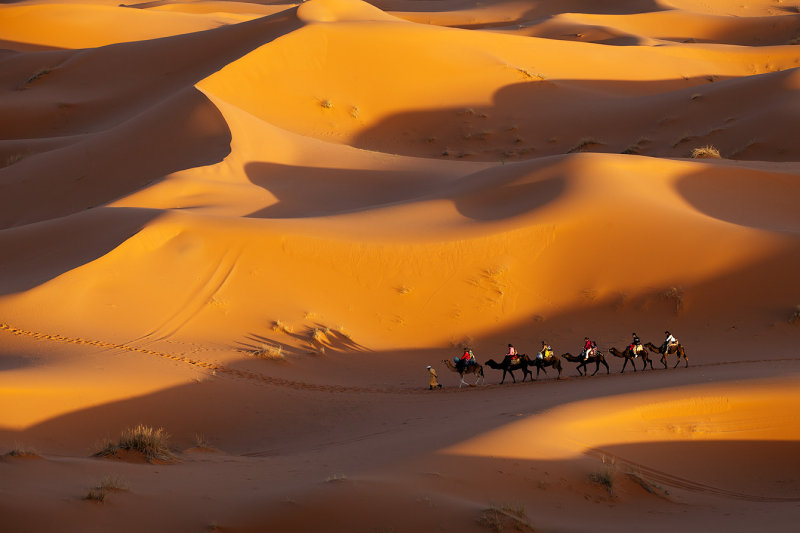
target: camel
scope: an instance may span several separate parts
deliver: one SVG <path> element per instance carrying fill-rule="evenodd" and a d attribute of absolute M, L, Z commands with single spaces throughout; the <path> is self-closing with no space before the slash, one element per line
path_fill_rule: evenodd
<path fill-rule="evenodd" d="M 540 370 L 547 374 L 546 367 L 551 366 L 558 371 L 558 375 L 557 379 L 560 379 L 562 370 L 562 366 L 560 358 L 553 354 L 550 357 L 542 359 L 536 357 L 528 361 L 528 366 L 537 367 L 536 379 L 538 379 Z"/>
<path fill-rule="evenodd" d="M 680 343 L 668 346 L 667 353 L 662 352 L 662 347 L 656 347 L 653 343 L 649 342 L 644 345 L 651 351 L 661 355 L 661 361 L 665 369 L 667 368 L 667 355 L 673 354 L 677 354 L 677 360 L 673 368 L 677 367 L 681 360 L 682 357 L 688 369 L 688 358 L 683 347 Z"/>
<path fill-rule="evenodd" d="M 597 372 L 601 364 L 605 366 L 607 370 L 607 375 L 609 372 L 609 367 L 602 352 L 597 351 L 595 355 L 590 356 L 586 361 L 582 355 L 575 356 L 568 352 L 560 356 L 570 362 L 580 363 L 577 368 L 580 375 L 589 375 L 588 374 L 587 364 L 594 362 L 596 364 L 596 368 L 592 375 L 593 377 Z M 581 368 L 586 369 L 587 373 L 581 372 Z"/>
<path fill-rule="evenodd" d="M 505 356 L 502 362 L 498 363 L 492 359 L 490 359 L 484 363 L 484 365 L 496 370 L 503 370 L 503 374 L 501 384 L 503 384 L 507 373 L 510 374 L 514 383 L 516 382 L 513 372 L 516 370 L 522 370 L 523 374 L 523 378 L 522 381 L 524 382 L 526 377 L 530 376 L 533 381 L 532 372 L 527 368 L 530 364 L 530 360 L 527 355 L 519 355 L 517 360 L 518 361 L 512 364 L 510 356 Z"/>
<path fill-rule="evenodd" d="M 449 370 L 459 373 L 460 379 L 459 389 L 464 384 L 471 385 L 464 380 L 464 374 L 476 374 L 476 378 L 475 385 L 477 385 L 482 379 L 485 385 L 485 378 L 482 365 L 478 364 L 467 365 L 460 371 L 452 361 L 448 359 L 442 361 Z"/>
<path fill-rule="evenodd" d="M 634 371 L 636 371 L 635 364 L 635 356 L 629 345 L 627 346 L 623 352 L 620 352 L 614 347 L 609 348 L 609 352 L 616 357 L 623 358 L 625 359 L 622 369 L 620 373 L 624 373 L 625 368 L 630 361 Z M 646 350 L 641 352 L 641 356 L 643 363 L 643 369 L 644 371 L 647 367 L 648 362 L 653 370 L 652 361 L 651 361 Z"/>

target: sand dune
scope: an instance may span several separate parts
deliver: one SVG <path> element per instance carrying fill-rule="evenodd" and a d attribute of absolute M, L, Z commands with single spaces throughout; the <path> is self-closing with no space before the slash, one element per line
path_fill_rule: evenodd
<path fill-rule="evenodd" d="M 796 132 L 800 114 L 800 5 L 782 0 L 735 3 L 726 0 L 500 1 L 309 0 L 301 4 L 170 0 L 124 5 L 98 0 L 79 3 L 38 0 L 0 5 L 0 454 L 0 487 L 0 514 L 8 531 L 293 531 L 550 530 L 555 531 L 794 530 L 798 512 L 797 337 L 800 297 L 800 148 Z M 530 384 L 485 367 L 485 384 L 459 388 L 459 377 L 443 364 L 470 345 L 481 362 L 501 359 L 509 342 L 532 356 L 545 340 L 560 354 L 579 351 L 585 335 L 596 339 L 611 368 L 585 378 L 565 359 L 559 381 L 553 368 Z M 136 424 L 165 428 L 178 462 L 154 465 L 132 451 L 101 459 L 93 453 Z M 636 359 L 633 370 L 607 351 L 628 345 L 632 332 L 660 345 L 666 328 L 687 348 L 688 366 L 652 353 L 653 370 Z M 426 365 L 433 365 L 445 389 L 429 392 Z M 692 157 L 706 146 L 711 158 Z"/>

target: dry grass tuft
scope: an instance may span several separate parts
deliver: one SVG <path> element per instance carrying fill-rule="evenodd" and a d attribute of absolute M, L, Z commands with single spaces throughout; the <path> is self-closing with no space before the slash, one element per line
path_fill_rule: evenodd
<path fill-rule="evenodd" d="M 311 330 L 311 332 L 309 336 L 312 343 L 316 343 L 321 344 L 328 340 L 327 336 L 330 331 L 328 328 L 320 328 L 316 327 Z"/>
<path fill-rule="evenodd" d="M 792 315 L 789 321 L 790 324 L 800 324 L 800 304 L 799 304 L 797 305 L 796 305 Z"/>
<path fill-rule="evenodd" d="M 142 453 L 150 461 L 155 460 L 167 462 L 176 459 L 169 447 L 169 436 L 163 428 L 154 428 L 149 426 L 145 426 L 140 424 L 133 428 L 129 428 L 123 431 L 118 445 L 121 449 L 135 451 Z"/>
<path fill-rule="evenodd" d="M 106 497 L 110 492 L 121 491 L 125 491 L 129 490 L 126 484 L 118 477 L 107 476 L 103 478 L 98 486 L 90 488 L 88 493 L 84 498 L 85 500 L 94 501 L 98 503 L 104 503 Z"/>
<path fill-rule="evenodd" d="M 203 434 L 196 433 L 194 441 L 195 447 L 200 448 L 210 448 L 212 447 L 207 438 Z"/>
<path fill-rule="evenodd" d="M 282 345 L 275 345 L 267 343 L 261 343 L 259 348 L 252 350 L 251 354 L 255 357 L 262 359 L 273 360 L 286 360 L 283 350 Z"/>
<path fill-rule="evenodd" d="M 595 472 L 590 474 L 589 478 L 593 482 L 601 485 L 613 496 L 614 475 L 614 471 L 610 468 L 605 468 L 599 472 Z"/>
<path fill-rule="evenodd" d="M 5 455 L 10 457 L 27 458 L 36 458 L 40 456 L 37 450 L 33 448 L 19 443 L 15 443 L 14 448 Z"/>
<path fill-rule="evenodd" d="M 333 473 L 326 478 L 325 482 L 328 483 L 342 482 L 347 480 L 347 476 L 343 474 L 337 473 Z"/>
<path fill-rule="evenodd" d="M 121 434 L 119 442 L 115 445 L 108 440 L 94 456 L 108 456 L 113 455 L 120 450 L 133 451 L 141 454 L 150 462 L 158 462 L 169 463 L 178 460 L 169 448 L 169 436 L 163 428 L 155 428 L 141 424 L 131 428 L 124 429 Z"/>
<path fill-rule="evenodd" d="M 273 324 L 272 329 L 276 332 L 289 334 L 293 333 L 293 328 L 287 325 L 280 320 L 276 320 Z"/>
<path fill-rule="evenodd" d="M 592 473 L 589 476 L 590 480 L 601 485 L 613 496 L 613 491 L 614 479 L 616 471 L 616 467 L 614 458 L 609 459 L 608 460 L 604 454 L 601 459 L 604 467 L 601 471 Z"/>
<path fill-rule="evenodd" d="M 104 490 L 96 487 L 90 489 L 88 493 L 84 498 L 85 500 L 94 501 L 98 503 L 104 503 L 107 492 Z"/>
<path fill-rule="evenodd" d="M 708 145 L 703 147 L 693 149 L 691 155 L 692 158 L 714 158 L 718 159 L 722 157 L 721 156 L 719 150 L 712 146 Z"/>
<path fill-rule="evenodd" d="M 324 99 L 320 101 L 320 106 L 326 109 L 332 109 L 334 106 L 331 100 L 329 99 Z"/>

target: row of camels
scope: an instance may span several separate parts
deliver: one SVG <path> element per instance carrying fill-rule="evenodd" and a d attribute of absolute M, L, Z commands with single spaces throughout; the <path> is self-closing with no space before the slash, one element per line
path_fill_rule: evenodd
<path fill-rule="evenodd" d="M 590 375 L 594 376 L 602 364 L 610 374 L 609 367 L 602 352 L 599 351 L 585 359 L 580 355 L 573 355 L 568 352 L 561 355 L 542 359 L 536 357 L 531 358 L 526 354 L 520 354 L 514 363 L 507 355 L 500 364 L 491 358 L 482 365 L 476 363 L 462 368 L 457 366 L 450 359 L 442 360 L 449 370 L 459 373 L 460 378 L 459 389 L 463 384 L 471 385 L 464 380 L 464 375 L 476 375 L 474 386 L 485 381 L 483 366 L 503 371 L 501 383 L 504 383 L 507 373 L 516 382 L 514 371 L 521 370 L 523 374 L 522 382 L 529 376 L 532 381 L 538 378 L 541 371 L 547 374 L 546 367 L 551 367 L 559 372 L 557 380 L 561 378 L 562 366 L 561 359 L 578 364 L 576 368 L 581 376 L 588 375 L 588 365 L 595 363 L 595 371 Z M 653 370 L 653 363 L 649 356 L 648 351 L 661 355 L 660 360 L 666 370 L 668 366 L 667 361 L 669 355 L 676 355 L 677 359 L 673 369 L 683 360 L 688 368 L 688 358 L 682 344 L 670 345 L 666 351 L 661 347 L 649 342 L 642 345 L 648 350 L 640 350 L 638 354 L 634 353 L 629 345 L 622 353 L 613 346 L 607 351 L 614 356 L 625 359 L 620 373 L 624 373 L 629 361 L 634 371 L 636 371 L 635 360 L 638 356 L 642 361 L 643 370 L 647 369 L 648 364 Z M 530 368 L 537 368 L 535 379 Z"/>

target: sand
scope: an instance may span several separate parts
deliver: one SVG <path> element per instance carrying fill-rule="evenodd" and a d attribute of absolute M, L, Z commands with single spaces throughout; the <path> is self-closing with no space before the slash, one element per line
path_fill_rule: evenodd
<path fill-rule="evenodd" d="M 800 4 L 789 0 L 498 1 L 312 0 L 299 4 L 169 0 L 137 4 L 25 0 L 0 5 L 0 513 L 3 531 L 242 531 L 794 531 L 800 514 L 800 357 L 800 141 Z M 529 380 L 484 366 L 485 381 L 451 372 L 445 363 L 470 345 L 480 363 L 502 359 L 508 342 L 533 357 L 545 340 L 559 355 L 578 352 L 586 335 L 597 341 L 609 367 L 584 372 L 568 361 Z M 633 369 L 608 351 L 629 345 L 632 331 L 657 346 L 671 330 L 684 346 L 689 362 L 651 353 L 652 367 L 636 358 Z M 97 456 L 138 424 L 165 430 L 173 461 L 124 450 Z M 427 364 L 436 370 L 443 389 L 428 390 Z M 713 157 L 693 157 L 706 146 Z"/>

